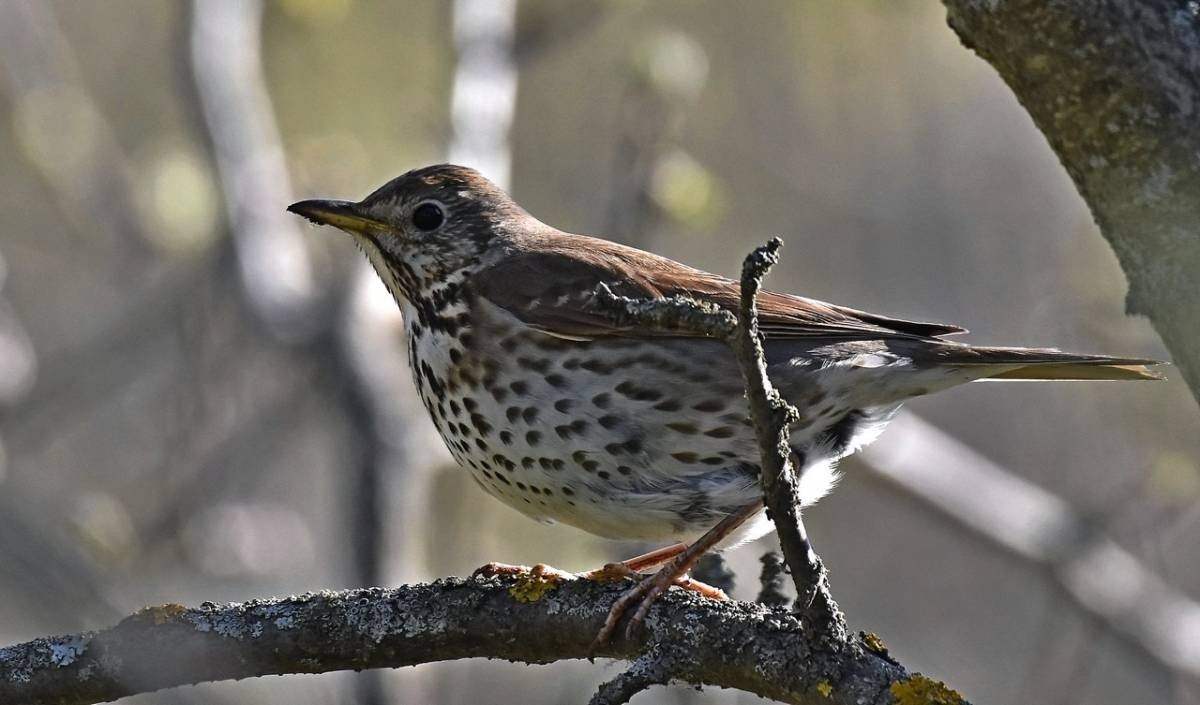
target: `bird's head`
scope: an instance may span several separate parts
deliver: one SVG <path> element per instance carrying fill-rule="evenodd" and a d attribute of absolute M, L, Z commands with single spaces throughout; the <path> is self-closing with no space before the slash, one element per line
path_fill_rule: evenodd
<path fill-rule="evenodd" d="M 453 165 L 435 165 L 411 171 L 388 182 L 359 202 L 332 200 L 305 200 L 293 204 L 287 209 L 319 224 L 333 226 L 352 234 L 395 297 L 409 301 L 460 274 L 466 274 L 483 263 L 490 248 L 511 233 L 536 222 L 503 191 L 472 169 Z"/>

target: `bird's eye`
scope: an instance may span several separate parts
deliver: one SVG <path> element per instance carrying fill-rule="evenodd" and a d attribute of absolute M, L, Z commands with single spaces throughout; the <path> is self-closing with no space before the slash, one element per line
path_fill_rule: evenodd
<path fill-rule="evenodd" d="M 441 226 L 445 219 L 444 213 L 441 207 L 434 203 L 428 202 L 418 205 L 412 214 L 412 221 L 415 227 L 422 231 L 431 231 L 436 229 Z"/>

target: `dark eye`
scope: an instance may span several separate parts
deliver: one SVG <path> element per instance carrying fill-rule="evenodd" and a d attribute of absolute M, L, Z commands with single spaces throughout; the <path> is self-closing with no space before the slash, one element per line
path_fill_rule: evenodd
<path fill-rule="evenodd" d="M 433 203 L 422 203 L 413 212 L 412 217 L 412 221 L 415 227 L 423 231 L 431 231 L 437 229 L 444 221 L 445 217 L 442 208 Z"/>

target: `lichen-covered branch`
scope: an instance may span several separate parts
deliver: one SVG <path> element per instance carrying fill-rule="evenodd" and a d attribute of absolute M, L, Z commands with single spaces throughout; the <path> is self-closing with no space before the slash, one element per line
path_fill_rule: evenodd
<path fill-rule="evenodd" d="M 967 46 L 995 67 L 1044 134 L 1083 196 L 1128 278 L 1127 312 L 1149 317 L 1195 395 L 1200 400 L 1200 244 L 1200 5 L 1180 0 L 1055 0 L 945 0 L 949 24 Z"/>
<path fill-rule="evenodd" d="M 0 703 L 34 705 L 94 703 L 185 684 L 277 674 L 394 667 L 473 657 L 497 658 L 534 664 L 588 657 L 593 638 L 624 585 L 572 580 L 530 586 L 527 578 L 450 579 L 398 588 L 330 592 L 228 605 L 149 607 L 102 631 L 40 639 L 0 649 Z M 752 603 L 710 601 L 674 590 L 652 608 L 644 630 L 632 640 L 620 634 L 596 655 L 633 660 L 662 644 L 687 645 L 687 658 L 672 661 L 671 678 L 691 683 L 735 688 L 784 702 L 827 705 L 961 703 L 961 699 L 938 682 L 908 672 L 885 655 L 877 640 L 853 638 L 833 653 L 794 616 L 783 610 Z"/>

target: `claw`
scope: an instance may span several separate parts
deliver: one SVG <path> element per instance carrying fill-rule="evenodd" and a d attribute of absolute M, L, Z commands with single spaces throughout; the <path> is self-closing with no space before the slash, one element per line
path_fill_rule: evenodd
<path fill-rule="evenodd" d="M 636 603 L 637 607 L 626 628 L 626 638 L 633 639 L 644 621 L 653 603 L 673 586 L 694 592 L 704 597 L 721 601 L 729 600 L 728 596 L 720 589 L 677 573 L 678 567 L 672 563 L 654 575 L 645 577 L 642 581 L 623 594 L 613 604 L 601 630 L 589 648 L 594 652 L 606 643 L 611 638 L 624 614 Z"/>

